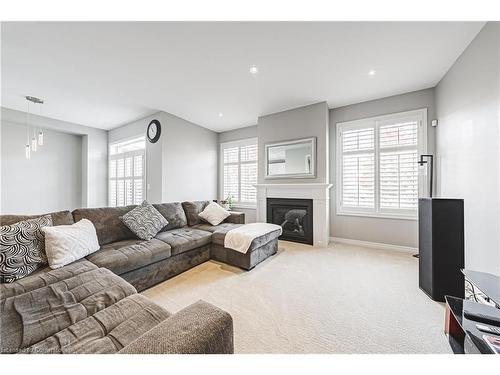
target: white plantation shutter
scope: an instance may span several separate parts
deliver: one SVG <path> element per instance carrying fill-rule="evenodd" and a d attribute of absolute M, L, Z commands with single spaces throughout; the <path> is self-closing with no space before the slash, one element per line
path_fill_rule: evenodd
<path fill-rule="evenodd" d="M 365 128 L 341 131 L 342 161 L 342 205 L 346 207 L 359 208 L 373 208 L 375 205 L 375 130 L 373 126 L 369 126 Z"/>
<path fill-rule="evenodd" d="M 118 206 L 123 206 L 125 203 L 124 180 L 122 179 L 115 181 L 117 182 L 116 201 L 115 203 L 111 202 L 111 205 Z"/>
<path fill-rule="evenodd" d="M 380 158 L 380 207 L 394 209 L 416 209 L 418 197 L 418 180 L 417 157 L 417 150 L 413 151 L 408 151 L 381 153 Z"/>
<path fill-rule="evenodd" d="M 232 196 L 237 199 L 239 192 L 239 171 L 237 163 L 236 165 L 224 165 L 224 190 L 223 195 L 226 199 L 228 196 Z"/>
<path fill-rule="evenodd" d="M 252 163 L 250 164 L 241 164 L 241 176 L 240 197 L 240 201 L 245 203 L 256 202 L 256 189 L 253 185 L 257 183 L 257 163 Z"/>
<path fill-rule="evenodd" d="M 144 188 L 145 182 L 145 141 L 142 137 L 137 139 L 111 145 L 110 148 L 109 173 L 109 189 L 108 204 L 111 206 L 119 206 L 135 204 L 140 204 L 145 198 Z"/>
<path fill-rule="evenodd" d="M 343 162 L 343 169 L 344 173 L 343 184 L 343 206 L 360 207 L 374 207 L 375 199 L 375 190 L 374 159 L 374 154 L 365 154 L 363 155 L 345 155 Z"/>
<path fill-rule="evenodd" d="M 387 125 L 381 125 L 379 129 L 380 144 L 380 148 L 396 147 L 403 146 L 412 146 L 416 147 L 418 139 L 418 121 L 411 121 L 409 122 L 405 122 Z"/>
<path fill-rule="evenodd" d="M 253 185 L 257 183 L 257 143 L 240 146 L 240 197 L 239 201 L 243 203 L 252 203 L 256 202 L 256 189 Z"/>
<path fill-rule="evenodd" d="M 232 147 L 224 149 L 223 154 L 224 164 L 231 163 L 236 163 L 239 161 L 239 157 L 238 155 L 239 151 L 239 147 Z"/>
<path fill-rule="evenodd" d="M 419 110 L 410 112 L 367 119 L 338 124 L 337 153 L 338 183 L 339 187 L 338 198 L 338 213 L 366 214 L 371 216 L 398 217 L 416 217 L 419 189 L 418 166 L 417 161 L 422 147 L 421 140 L 425 133 L 421 133 L 421 125 L 425 118 L 425 110 Z"/>
<path fill-rule="evenodd" d="M 387 125 L 381 125 L 379 128 L 379 137 L 380 157 L 379 161 L 380 199 L 380 209 L 395 209 L 416 210 L 418 198 L 418 167 L 417 163 L 418 151 L 418 121 L 414 121 L 394 123 Z"/>
<path fill-rule="evenodd" d="M 139 154 L 134 156 L 134 167 L 133 190 L 133 204 L 141 204 L 145 198 L 144 189 L 144 183 L 145 179 L 144 172 L 144 154 Z"/>
<path fill-rule="evenodd" d="M 375 142 L 374 133 L 374 127 L 369 127 L 364 129 L 348 130 L 342 133 L 342 142 L 343 152 L 357 151 L 364 150 L 374 150 L 374 140 Z"/>
<path fill-rule="evenodd" d="M 240 146 L 240 153 L 241 157 L 240 158 L 241 162 L 256 162 L 257 160 L 257 144 L 250 144 L 252 145 Z"/>
<path fill-rule="evenodd" d="M 231 195 L 235 201 L 244 205 L 255 205 L 256 201 L 256 190 L 253 185 L 257 183 L 257 139 L 245 140 L 221 144 L 222 164 L 222 194 L 221 199 L 225 199 Z"/>

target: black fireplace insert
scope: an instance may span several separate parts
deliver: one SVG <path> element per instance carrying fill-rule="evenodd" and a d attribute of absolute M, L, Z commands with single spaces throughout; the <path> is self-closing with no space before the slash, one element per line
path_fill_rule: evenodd
<path fill-rule="evenodd" d="M 313 201 L 310 199 L 273 198 L 272 198 L 267 198 L 267 222 L 279 225 L 283 228 L 283 234 L 278 238 L 285 240 L 313 245 Z"/>

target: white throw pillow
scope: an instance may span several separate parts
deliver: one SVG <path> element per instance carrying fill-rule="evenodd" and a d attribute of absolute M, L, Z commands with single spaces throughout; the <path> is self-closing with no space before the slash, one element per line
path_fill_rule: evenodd
<path fill-rule="evenodd" d="M 64 225 L 49 227 L 42 227 L 45 237 L 45 250 L 50 268 L 55 269 L 80 259 L 100 249 L 95 228 L 92 222 L 86 219 L 83 219 L 72 225 Z"/>
<path fill-rule="evenodd" d="M 230 212 L 229 212 L 223 208 L 218 204 L 214 202 L 212 202 L 205 207 L 205 208 L 198 216 L 212 225 L 218 225 L 228 217 L 230 216 Z"/>

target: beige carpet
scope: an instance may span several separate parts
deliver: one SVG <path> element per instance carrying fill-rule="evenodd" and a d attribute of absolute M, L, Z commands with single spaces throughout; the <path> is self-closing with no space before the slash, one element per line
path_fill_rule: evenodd
<path fill-rule="evenodd" d="M 200 299 L 207 301 L 229 312 L 234 318 L 235 353 L 451 353 L 443 333 L 444 305 L 432 301 L 418 289 L 418 260 L 407 253 L 335 244 L 327 248 L 318 248 L 281 241 L 278 254 L 268 259 L 249 272 L 212 261 L 200 265 L 143 293 L 173 313 Z"/>

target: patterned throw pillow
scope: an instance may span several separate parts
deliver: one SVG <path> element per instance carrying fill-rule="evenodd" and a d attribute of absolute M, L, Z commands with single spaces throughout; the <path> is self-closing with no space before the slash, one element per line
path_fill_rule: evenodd
<path fill-rule="evenodd" d="M 150 240 L 164 227 L 169 223 L 151 204 L 145 201 L 143 203 L 127 213 L 120 218 L 125 225 L 138 237 L 145 240 Z"/>
<path fill-rule="evenodd" d="M 52 226 L 52 219 L 50 215 L 46 215 L 38 218 L 22 221 L 11 225 L 0 226 L 0 283 L 10 283 L 28 275 L 43 265 L 47 263 L 45 251 L 44 236 L 40 228 L 47 226 Z"/>

